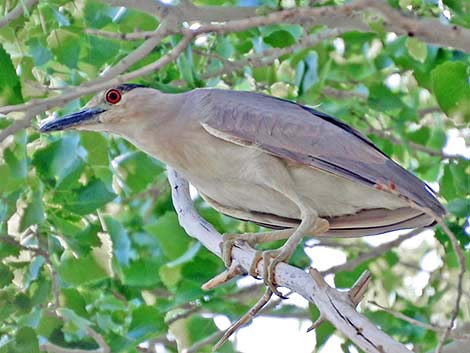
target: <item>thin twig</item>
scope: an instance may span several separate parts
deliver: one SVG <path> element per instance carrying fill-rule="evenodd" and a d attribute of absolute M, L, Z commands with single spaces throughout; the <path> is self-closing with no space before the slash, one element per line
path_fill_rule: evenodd
<path fill-rule="evenodd" d="M 422 322 L 408 316 L 407 316 L 400 312 L 391 309 L 381 305 L 374 301 L 368 301 L 368 303 L 379 308 L 397 318 L 407 322 L 415 326 L 423 328 L 432 331 L 443 334 L 449 327 L 445 327 L 435 324 L 430 324 Z M 455 330 L 451 330 L 448 336 L 454 339 L 470 339 L 470 334 L 462 333 L 455 332 Z"/>
<path fill-rule="evenodd" d="M 413 230 L 406 234 L 400 236 L 393 241 L 385 243 L 373 248 L 369 251 L 364 252 L 360 254 L 355 258 L 342 264 L 332 267 L 326 270 L 321 272 L 323 276 L 326 275 L 343 271 L 350 271 L 356 268 L 361 264 L 371 259 L 376 258 L 382 255 L 392 249 L 398 247 L 402 243 L 407 240 L 423 232 L 422 227 L 417 229 Z"/>
<path fill-rule="evenodd" d="M 461 248 L 458 242 L 454 233 L 450 230 L 445 222 L 440 218 L 436 220 L 451 241 L 452 246 L 458 258 L 459 262 L 460 270 L 458 275 L 457 290 L 457 294 L 454 306 L 451 313 L 451 319 L 447 328 L 440 339 L 439 347 L 436 349 L 436 353 L 441 353 L 444 346 L 446 340 L 449 336 L 454 326 L 460 309 L 460 305 L 462 297 L 463 291 L 463 278 L 466 270 L 466 266 L 465 257 Z"/>
<path fill-rule="evenodd" d="M 431 156 L 439 157 L 443 159 L 458 160 L 466 160 L 465 156 L 459 155 L 450 155 L 441 151 L 436 150 L 413 142 L 407 141 L 406 144 L 414 150 L 423 152 Z M 385 139 L 396 145 L 403 145 L 403 140 L 396 137 L 391 134 L 391 133 L 369 126 L 367 133 L 369 134 L 371 133 L 375 135 Z"/>

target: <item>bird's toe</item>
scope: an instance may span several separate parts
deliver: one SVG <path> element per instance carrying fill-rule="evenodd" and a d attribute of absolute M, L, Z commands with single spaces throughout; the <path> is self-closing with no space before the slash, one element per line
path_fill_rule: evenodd
<path fill-rule="evenodd" d="M 220 243 L 221 254 L 222 260 L 223 260 L 226 267 L 227 268 L 229 268 L 232 262 L 232 249 L 236 240 L 238 239 L 238 234 L 234 234 L 226 233 L 227 234 L 223 234 L 223 239 L 221 245 Z"/>

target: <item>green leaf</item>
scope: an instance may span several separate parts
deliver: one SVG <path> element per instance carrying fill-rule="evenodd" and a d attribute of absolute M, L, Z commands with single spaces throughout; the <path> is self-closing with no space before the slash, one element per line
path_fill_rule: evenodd
<path fill-rule="evenodd" d="M 177 59 L 177 64 L 179 69 L 181 73 L 182 79 L 186 81 L 189 86 L 190 87 L 194 87 L 195 85 L 194 73 L 193 68 L 194 67 L 192 59 L 192 50 L 191 45 L 188 45 L 188 46 L 185 50 Z M 176 45 L 176 43 L 173 44 Z"/>
<path fill-rule="evenodd" d="M 65 325 L 64 332 L 66 333 L 68 332 L 77 334 L 83 336 L 87 334 L 88 328 L 91 324 L 91 322 L 78 315 L 74 311 L 67 308 L 59 308 L 57 310 L 60 316 L 65 319 Z"/>
<path fill-rule="evenodd" d="M 158 219 L 157 223 L 145 227 L 145 230 L 153 235 L 157 238 L 165 256 L 171 260 L 177 259 L 185 253 L 189 246 L 190 242 L 190 238 L 179 224 L 176 213 L 172 212 L 168 212 Z"/>
<path fill-rule="evenodd" d="M 307 56 L 304 61 L 306 65 L 306 68 L 302 83 L 302 92 L 306 92 L 317 82 L 318 78 L 318 54 L 315 52 L 310 52 Z"/>
<path fill-rule="evenodd" d="M 82 145 L 87 151 L 87 159 L 90 164 L 94 166 L 100 166 L 109 167 L 108 145 L 108 141 L 101 133 L 93 132 L 84 132 L 80 134 L 80 141 Z"/>
<path fill-rule="evenodd" d="M 407 40 L 406 45 L 409 52 L 412 57 L 423 64 L 426 59 L 427 55 L 427 45 L 423 42 L 417 39 L 412 37 L 408 37 Z"/>
<path fill-rule="evenodd" d="M 445 62 L 434 69 L 431 73 L 433 91 L 442 110 L 448 115 L 459 121 L 463 121 L 470 122 L 470 87 L 469 66 L 461 62 Z"/>
<path fill-rule="evenodd" d="M 217 326 L 215 325 L 214 320 L 210 318 L 206 318 L 194 315 L 187 320 L 188 331 L 190 338 L 191 342 L 194 343 L 203 339 L 209 336 L 218 330 Z"/>
<path fill-rule="evenodd" d="M 14 66 L 9 55 L 5 50 L 1 44 L 0 47 L 0 106 L 5 105 L 22 103 L 23 99 L 21 91 L 21 85 Z"/>
<path fill-rule="evenodd" d="M 54 17 L 59 24 L 60 27 L 65 27 L 70 26 L 70 22 L 68 18 L 61 13 L 58 9 L 52 6 L 51 5 L 52 12 Z"/>
<path fill-rule="evenodd" d="M 76 34 L 67 30 L 61 29 L 54 29 L 48 37 L 47 40 L 48 45 L 58 62 L 62 63 L 72 69 L 77 68 L 80 52 L 81 42 L 80 37 Z"/>
<path fill-rule="evenodd" d="M 290 32 L 283 30 L 280 30 L 273 32 L 264 38 L 263 41 L 267 44 L 271 45 L 272 47 L 279 48 L 286 47 L 291 45 L 295 43 L 295 39 Z"/>
<path fill-rule="evenodd" d="M 41 315 L 41 317 L 38 325 L 37 332 L 39 335 L 45 337 L 49 339 L 54 333 L 55 330 L 59 329 L 62 325 L 62 321 L 58 318 L 54 316 L 46 315 Z"/>
<path fill-rule="evenodd" d="M 73 174 L 78 170 L 83 167 L 83 164 L 79 157 L 78 153 L 79 149 L 78 145 L 79 141 L 79 134 L 66 134 L 59 140 L 49 144 L 46 147 L 36 150 L 33 156 L 33 163 L 42 179 L 46 181 L 55 181 L 57 186 L 61 184 L 68 176 Z"/>
<path fill-rule="evenodd" d="M 114 161 L 117 165 L 116 169 L 122 179 L 126 180 L 126 185 L 134 192 L 142 192 L 154 181 L 157 175 L 161 173 L 164 169 L 161 163 L 144 153 L 139 151 L 135 151 L 124 155 Z"/>
<path fill-rule="evenodd" d="M 106 229 L 110 236 L 112 241 L 113 251 L 119 263 L 126 266 L 129 264 L 130 253 L 131 249 L 130 241 L 126 230 L 123 226 L 119 221 L 115 220 L 109 216 L 104 216 L 103 218 L 106 225 Z"/>
<path fill-rule="evenodd" d="M 181 266 L 174 266 L 170 267 L 166 264 L 162 266 L 161 266 L 159 270 L 159 275 L 162 282 L 165 286 L 166 287 L 170 289 L 174 288 L 180 281 L 182 279 L 182 275 Z"/>
<path fill-rule="evenodd" d="M 85 60 L 97 68 L 103 67 L 102 66 L 107 63 L 113 63 L 117 59 L 116 56 L 118 56 L 120 47 L 119 44 L 114 41 L 94 36 L 89 36 L 88 44 L 89 48 L 87 59 Z"/>
<path fill-rule="evenodd" d="M 58 269 L 58 272 L 62 280 L 72 285 L 80 285 L 94 282 L 106 279 L 108 275 L 103 267 L 96 260 L 93 255 L 90 255 L 77 258 L 68 257 L 61 262 Z"/>
<path fill-rule="evenodd" d="M 27 160 L 25 155 L 24 155 L 19 158 L 15 155 L 16 154 L 10 150 L 12 149 L 6 149 L 4 152 L 4 157 L 5 161 L 8 165 L 10 167 L 11 173 L 13 177 L 18 179 L 22 179 L 26 178 L 28 170 L 28 165 Z"/>
<path fill-rule="evenodd" d="M 72 310 L 76 314 L 83 317 L 87 317 L 88 314 L 86 306 L 87 306 L 87 303 L 83 295 L 82 296 L 83 291 L 80 291 L 76 288 L 63 288 L 60 293 L 61 297 L 61 301 L 65 307 Z"/>
<path fill-rule="evenodd" d="M 470 181 L 468 175 L 467 166 L 463 163 L 452 163 L 444 166 L 444 173 L 440 185 L 441 185 L 440 192 L 445 198 L 449 201 L 460 196 L 468 194 L 470 189 Z"/>
<path fill-rule="evenodd" d="M 36 66 L 41 66 L 45 64 L 50 60 L 51 60 L 53 56 L 46 43 L 40 39 L 35 37 L 30 39 L 25 43 L 28 47 L 29 53 L 33 59 Z"/>
<path fill-rule="evenodd" d="M 42 199 L 42 193 L 38 192 L 35 192 L 30 203 L 29 202 L 26 208 L 25 208 L 20 220 L 20 231 L 23 231 L 31 225 L 35 224 L 39 225 L 44 221 L 45 217 Z"/>
<path fill-rule="evenodd" d="M 157 336 L 161 334 L 165 331 L 166 327 L 163 316 L 156 308 L 151 306 L 143 305 L 138 308 L 132 312 L 132 319 L 128 333 L 128 337 L 138 341 L 144 340 L 145 338 Z"/>
<path fill-rule="evenodd" d="M 8 266 L 7 266 L 1 262 L 0 263 L 0 288 L 4 287 L 10 284 L 13 279 L 13 273 Z"/>
<path fill-rule="evenodd" d="M 64 200 L 64 207 L 74 213 L 83 215 L 91 213 L 113 200 L 118 196 L 115 193 L 109 190 L 105 184 L 100 180 L 94 179 L 84 186 L 73 191 L 68 199 Z"/>
<path fill-rule="evenodd" d="M 110 7 L 104 4 L 98 2 L 86 0 L 84 10 L 83 8 L 85 22 L 87 27 L 94 28 L 101 28 L 111 23 L 113 18 L 119 9 Z"/>
<path fill-rule="evenodd" d="M 138 260 L 130 261 L 130 265 L 122 268 L 124 276 L 123 283 L 128 286 L 141 287 L 147 287 L 152 288 L 161 283 L 159 276 L 159 272 L 155 270 L 163 264 L 157 260 L 152 258 L 148 259 L 143 258 Z"/>
<path fill-rule="evenodd" d="M 374 85 L 369 88 L 369 95 L 368 102 L 372 108 L 381 111 L 389 111 L 402 108 L 403 104 L 401 100 L 397 95 L 390 91 L 390 89 L 380 82 L 379 84 Z"/>
<path fill-rule="evenodd" d="M 22 327 L 16 332 L 15 339 L 14 351 L 20 353 L 26 353 L 24 352 L 33 353 L 39 353 L 39 345 L 37 336 L 35 332 L 32 328 L 28 327 Z"/>
<path fill-rule="evenodd" d="M 462 198 L 458 199 L 455 199 L 450 202 L 447 206 L 447 210 L 451 213 L 458 217 L 460 217 L 465 218 L 470 216 L 470 199 L 466 198 Z"/>

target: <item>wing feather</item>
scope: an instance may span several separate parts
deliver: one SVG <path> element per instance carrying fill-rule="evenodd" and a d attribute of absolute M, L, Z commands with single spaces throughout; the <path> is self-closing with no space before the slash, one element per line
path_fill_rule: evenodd
<path fill-rule="evenodd" d="M 213 135 L 231 142 L 255 147 L 282 158 L 314 167 L 339 176 L 374 187 L 378 184 L 392 182 L 400 194 L 421 206 L 430 208 L 439 216 L 445 214 L 445 210 L 429 187 L 418 178 L 397 164 L 376 147 L 372 142 L 355 129 L 326 114 L 295 103 L 256 93 L 215 90 L 205 90 L 203 100 L 206 116 L 202 123 L 204 128 Z"/>

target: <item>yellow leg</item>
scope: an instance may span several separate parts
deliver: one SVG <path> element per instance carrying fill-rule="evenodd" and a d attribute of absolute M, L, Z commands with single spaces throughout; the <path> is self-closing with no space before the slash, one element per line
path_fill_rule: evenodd
<path fill-rule="evenodd" d="M 286 229 L 282 230 L 278 230 L 259 233 L 230 234 L 223 234 L 223 241 L 221 245 L 222 254 L 222 258 L 227 268 L 230 267 L 232 260 L 232 249 L 236 241 L 240 240 L 245 241 L 251 246 L 262 243 L 278 240 L 288 239 L 296 229 Z M 259 259 L 255 259 L 251 267 L 250 272 L 251 276 L 257 277 L 256 270 L 256 265 Z"/>
<path fill-rule="evenodd" d="M 306 214 L 301 223 L 282 247 L 276 250 L 270 250 L 262 252 L 263 264 L 263 276 L 265 284 L 278 296 L 283 297 L 276 287 L 275 276 L 275 268 L 279 263 L 288 261 L 304 236 L 308 234 L 313 236 L 317 234 L 321 234 L 327 231 L 329 226 L 328 221 L 311 214 Z"/>

